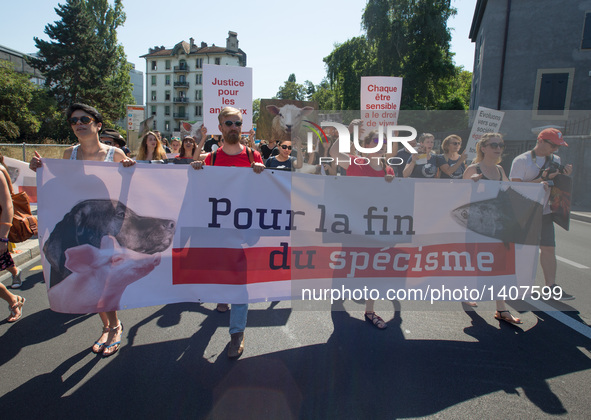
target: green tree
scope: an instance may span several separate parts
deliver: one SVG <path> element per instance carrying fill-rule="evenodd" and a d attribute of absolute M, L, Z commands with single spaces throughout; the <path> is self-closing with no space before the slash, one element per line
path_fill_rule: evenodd
<path fill-rule="evenodd" d="M 118 120 L 125 115 L 125 106 L 129 103 L 133 103 L 132 90 L 129 75 L 130 66 L 127 62 L 123 47 L 117 44 L 116 29 L 124 23 L 125 17 L 121 0 L 115 0 L 113 7 L 107 0 L 67 0 L 65 4 L 55 9 L 61 20 L 47 25 L 44 32 L 53 40 L 49 42 L 34 37 L 40 56 L 30 60 L 32 66 L 39 69 L 43 74 L 50 89 L 60 107 L 65 108 L 74 102 L 84 102 L 96 107 L 104 115 L 106 122 Z"/>
<path fill-rule="evenodd" d="M 328 79 L 332 88 L 334 96 L 334 109 L 345 110 L 352 110 L 359 109 L 360 101 L 361 77 L 375 74 L 375 51 L 370 45 L 365 36 L 359 36 L 351 39 L 341 44 L 337 44 L 329 56 L 324 58 L 327 70 Z"/>
<path fill-rule="evenodd" d="M 41 125 L 40 119 L 30 111 L 30 105 L 33 100 L 37 87 L 29 81 L 29 76 L 15 72 L 13 64 L 4 60 L 0 60 L 0 140 L 4 141 L 21 137 L 25 138 L 38 132 Z"/>
<path fill-rule="evenodd" d="M 362 19 L 362 24 L 367 33 L 368 42 L 375 48 L 376 65 L 375 69 L 379 75 L 392 76 L 400 76 L 404 78 L 404 86 L 402 92 L 402 107 L 406 109 L 432 109 L 442 102 L 441 91 L 445 91 L 450 80 L 457 75 L 453 62 L 453 55 L 450 51 L 451 33 L 447 26 L 447 20 L 457 12 L 451 5 L 451 0 L 368 0 Z"/>
<path fill-rule="evenodd" d="M 315 90 L 310 100 L 318 103 L 318 110 L 335 110 L 337 109 L 335 101 L 335 94 L 333 90 L 330 85 L 329 81 L 325 78 L 319 84 L 315 86 Z"/>
<path fill-rule="evenodd" d="M 302 101 L 306 100 L 306 88 L 304 85 L 296 83 L 296 78 L 295 74 L 290 74 L 287 80 L 277 93 L 276 97 L 279 99 L 285 99 Z"/>
<path fill-rule="evenodd" d="M 253 99 L 252 108 L 252 116 L 253 114 L 252 120 L 253 124 L 257 124 L 260 113 L 260 105 L 261 99 L 259 98 L 254 100 Z"/>

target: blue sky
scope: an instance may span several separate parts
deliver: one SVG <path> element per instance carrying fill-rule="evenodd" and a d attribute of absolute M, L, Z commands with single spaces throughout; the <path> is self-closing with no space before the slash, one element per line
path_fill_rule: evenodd
<path fill-rule="evenodd" d="M 123 0 L 127 19 L 125 25 L 118 31 L 120 43 L 124 45 L 128 60 L 136 65 L 136 69 L 145 72 L 146 64 L 139 56 L 148 53 L 149 47 L 158 46 L 171 47 L 178 42 L 193 37 L 196 43 L 204 42 L 224 46 L 229 30 L 237 32 L 240 47 L 247 53 L 248 66 L 253 68 L 253 98 L 271 98 L 291 73 L 295 73 L 298 82 L 309 80 L 317 85 L 326 74 L 322 59 L 332 51 L 335 43 L 341 43 L 362 33 L 360 23 L 366 0 L 297 0 L 290 8 L 289 3 L 258 0 L 244 2 L 228 1 L 222 2 L 175 0 L 160 1 L 152 0 Z M 20 2 L 12 1 L 2 5 L 4 20 L 0 28 L 0 45 L 26 53 L 35 52 L 34 36 L 47 39 L 43 31 L 47 23 L 59 20 L 54 10 L 61 0 L 29 0 Z M 452 5 L 458 9 L 458 15 L 448 23 L 453 36 L 452 45 L 456 63 L 472 71 L 474 48 L 468 37 L 476 0 L 452 0 Z"/>

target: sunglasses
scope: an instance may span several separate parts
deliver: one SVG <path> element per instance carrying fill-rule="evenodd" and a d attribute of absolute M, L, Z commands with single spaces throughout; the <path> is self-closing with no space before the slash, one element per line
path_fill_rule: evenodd
<path fill-rule="evenodd" d="M 493 143 L 488 143 L 484 146 L 488 146 L 492 149 L 497 150 L 495 149 L 500 149 L 502 150 L 505 148 L 505 144 L 504 143 L 500 143 L 492 142 Z"/>
<path fill-rule="evenodd" d="M 228 127 L 232 127 L 230 126 L 234 125 L 238 127 L 242 126 L 242 121 L 230 121 L 228 120 L 223 123 Z"/>
<path fill-rule="evenodd" d="M 461 145 L 461 142 L 450 142 L 450 145 L 456 146 Z"/>
<path fill-rule="evenodd" d="M 544 139 L 543 140 L 543 141 L 550 145 L 553 149 L 558 149 L 559 147 L 559 145 L 557 145 L 548 140 Z"/>
<path fill-rule="evenodd" d="M 101 142 L 106 145 L 112 145 L 114 144 L 110 141 L 108 141 L 102 140 Z"/>
<path fill-rule="evenodd" d="M 279 146 L 284 150 L 292 150 L 292 146 L 283 145 Z"/>
<path fill-rule="evenodd" d="M 78 121 L 85 125 L 90 124 L 90 123 L 95 121 L 95 119 L 89 116 L 84 116 L 80 117 L 72 117 L 68 119 L 68 121 L 70 124 L 71 125 L 76 125 Z"/>

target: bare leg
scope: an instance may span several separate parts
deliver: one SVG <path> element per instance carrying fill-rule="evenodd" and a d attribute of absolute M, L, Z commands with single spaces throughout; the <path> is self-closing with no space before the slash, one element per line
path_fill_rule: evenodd
<path fill-rule="evenodd" d="M 553 286 L 556 282 L 556 277 L 557 265 L 555 251 L 555 247 L 545 246 L 540 246 L 540 262 L 543 272 L 545 278 L 545 282 L 547 286 Z"/>
<path fill-rule="evenodd" d="M 118 318 L 116 310 L 104 313 L 100 313 L 101 318 L 105 317 L 108 320 L 109 330 L 108 336 L 103 354 L 104 356 L 108 356 L 114 353 L 119 349 L 120 345 L 116 343 L 121 342 L 122 331 L 122 327 Z"/>
<path fill-rule="evenodd" d="M 22 305 L 16 305 L 20 302 L 24 303 L 23 298 L 13 294 L 8 290 L 4 284 L 0 283 L 0 297 L 8 303 L 11 311 L 14 312 L 7 319 L 8 322 L 13 322 L 19 319 L 21 315 L 21 309 Z"/>
<path fill-rule="evenodd" d="M 103 331 L 101 335 L 97 341 L 93 344 L 92 351 L 95 353 L 101 353 L 106 342 L 107 341 L 110 329 L 109 326 L 109 321 L 107 315 L 108 314 L 104 312 L 100 312 L 99 316 L 103 324 Z"/>

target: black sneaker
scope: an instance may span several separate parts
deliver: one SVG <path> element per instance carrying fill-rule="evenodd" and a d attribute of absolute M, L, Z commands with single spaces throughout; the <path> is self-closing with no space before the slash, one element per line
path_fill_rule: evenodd
<path fill-rule="evenodd" d="M 558 284 L 554 284 L 551 288 L 552 289 L 556 286 L 557 286 L 561 289 L 562 293 L 561 297 L 558 299 L 554 299 L 556 300 L 565 301 L 574 300 L 575 298 L 573 295 L 566 293 L 562 287 L 557 285 Z"/>

